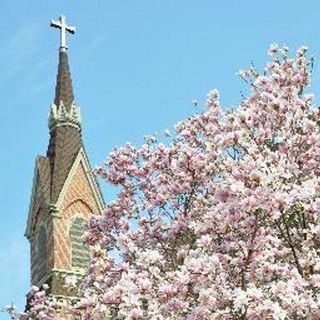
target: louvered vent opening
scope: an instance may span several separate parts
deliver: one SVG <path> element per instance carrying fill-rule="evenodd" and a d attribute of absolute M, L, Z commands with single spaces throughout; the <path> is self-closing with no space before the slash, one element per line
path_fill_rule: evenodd
<path fill-rule="evenodd" d="M 89 249 L 83 242 L 83 236 L 85 229 L 86 221 L 82 218 L 77 217 L 73 223 L 70 230 L 71 251 L 72 253 L 72 267 L 75 268 L 79 268 L 83 269 L 87 267 L 90 258 L 90 254 Z"/>

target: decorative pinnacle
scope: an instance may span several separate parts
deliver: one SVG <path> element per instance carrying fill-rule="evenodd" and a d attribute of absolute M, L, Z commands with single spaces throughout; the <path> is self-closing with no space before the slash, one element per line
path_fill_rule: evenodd
<path fill-rule="evenodd" d="M 76 27 L 74 26 L 68 26 L 66 22 L 66 19 L 64 15 L 62 15 L 59 17 L 59 21 L 57 21 L 51 20 L 51 22 L 50 26 L 53 27 L 60 29 L 60 50 L 61 52 L 65 52 L 68 48 L 66 42 L 66 36 L 67 32 L 74 34 L 76 30 Z"/>

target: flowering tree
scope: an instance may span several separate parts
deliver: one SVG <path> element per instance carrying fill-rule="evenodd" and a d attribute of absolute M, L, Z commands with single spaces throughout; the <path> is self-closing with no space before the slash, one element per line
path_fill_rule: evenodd
<path fill-rule="evenodd" d="M 215 89 L 209 93 L 205 110 L 176 125 L 174 133 L 167 143 L 161 143 L 151 136 L 139 150 L 129 144 L 114 150 L 104 166 L 96 171 L 108 182 L 121 188 L 117 199 L 108 205 L 103 216 L 94 216 L 89 224 L 85 240 L 92 247 L 92 258 L 81 288 L 83 297 L 76 309 L 84 319 L 158 319 L 186 320 L 207 319 L 320 319 L 320 152 L 319 111 L 313 104 L 313 96 L 304 92 L 309 83 L 312 61 L 306 57 L 307 47 L 300 47 L 294 59 L 288 58 L 288 49 L 272 45 L 269 50 L 272 60 L 261 75 L 254 67 L 240 72 L 240 76 L 250 85 L 251 91 L 235 111 L 223 112 L 219 106 L 218 93 Z"/>

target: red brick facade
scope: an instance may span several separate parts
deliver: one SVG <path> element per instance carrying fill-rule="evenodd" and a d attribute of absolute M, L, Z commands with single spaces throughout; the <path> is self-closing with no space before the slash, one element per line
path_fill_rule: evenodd
<path fill-rule="evenodd" d="M 78 216 L 82 216 L 87 222 L 93 212 L 98 213 L 100 212 L 98 205 L 95 200 L 95 196 L 90 186 L 83 164 L 80 162 L 70 183 L 65 191 L 61 204 L 58 208 L 60 215 L 60 217 L 53 220 L 53 250 L 54 262 L 53 267 L 56 269 L 71 270 L 71 252 L 70 250 L 71 246 L 69 238 L 69 230 L 74 219 Z M 51 251 L 50 247 L 48 251 Z"/>

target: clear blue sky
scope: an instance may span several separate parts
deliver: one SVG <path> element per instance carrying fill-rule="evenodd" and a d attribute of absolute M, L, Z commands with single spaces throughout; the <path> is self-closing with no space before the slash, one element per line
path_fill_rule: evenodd
<path fill-rule="evenodd" d="M 78 29 L 76 36 L 69 36 L 69 53 L 76 101 L 82 108 L 84 136 L 87 149 L 93 165 L 101 163 L 112 148 L 126 142 L 141 143 L 144 134 L 162 131 L 193 112 L 190 100 L 204 101 L 206 93 L 212 88 L 219 88 L 223 106 L 237 105 L 243 85 L 235 74 L 240 69 L 247 67 L 253 59 L 259 67 L 267 61 L 266 51 L 270 43 L 286 44 L 295 49 L 302 44 L 307 44 L 316 57 L 320 56 L 320 1 L 274 0 L 265 1 L 243 0 L 108 0 L 74 1 L 56 0 L 52 1 L 0 0 L 0 97 L 0 149 L 1 155 L 0 178 L 0 306 L 14 301 L 23 307 L 25 294 L 29 287 L 29 248 L 27 240 L 23 237 L 27 216 L 32 181 L 35 155 L 45 153 L 48 141 L 47 117 L 50 104 L 53 100 L 58 54 L 58 31 L 49 28 L 49 20 L 65 13 L 69 22 L 77 25 Z M 319 65 L 316 61 L 314 73 L 314 93 L 318 95 L 320 90 Z"/>

